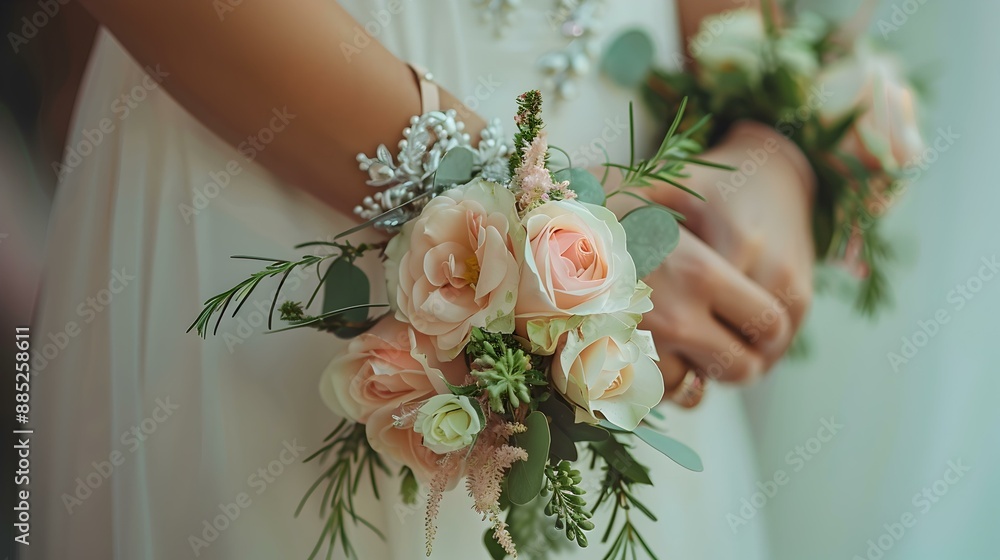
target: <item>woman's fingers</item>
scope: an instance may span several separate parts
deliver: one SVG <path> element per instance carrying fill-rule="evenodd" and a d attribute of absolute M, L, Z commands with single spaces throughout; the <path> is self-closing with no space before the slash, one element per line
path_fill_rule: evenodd
<path fill-rule="evenodd" d="M 664 400 L 668 400 L 686 408 L 692 408 L 701 402 L 705 388 L 705 381 L 703 375 L 699 374 L 686 360 L 674 353 L 669 353 L 661 356 L 659 365 L 664 381 Z"/>
<path fill-rule="evenodd" d="M 675 362 L 670 363 L 670 380 L 676 383 L 691 368 L 704 380 L 716 380 L 730 382 L 743 382 L 755 380 L 764 372 L 765 360 L 753 347 L 748 345 L 728 327 L 713 317 L 706 307 L 702 311 L 691 313 L 682 326 L 667 324 L 662 317 L 654 316 L 649 319 L 661 353 L 673 356 L 685 366 L 681 375 Z M 670 387 L 665 373 L 665 387 L 669 393 Z"/>
<path fill-rule="evenodd" d="M 785 351 L 790 343 L 794 332 L 788 307 L 763 287 L 740 272 L 733 267 L 720 267 L 722 287 L 713 294 L 712 310 L 722 321 L 728 325 L 770 362 L 778 359 Z"/>
<path fill-rule="evenodd" d="M 727 381 L 742 381 L 754 378 L 763 372 L 765 360 L 754 346 L 744 341 L 739 332 L 716 316 L 716 309 L 721 307 L 732 320 L 750 318 L 759 307 L 770 303 L 769 295 L 746 278 L 701 241 L 682 228 L 678 247 L 666 262 L 645 280 L 653 289 L 654 311 L 644 317 L 643 326 L 653 332 L 661 356 L 668 356 L 661 365 L 667 392 L 682 382 L 689 369 L 693 369 L 704 379 L 717 379 Z M 720 293 L 725 295 L 719 305 Z"/>

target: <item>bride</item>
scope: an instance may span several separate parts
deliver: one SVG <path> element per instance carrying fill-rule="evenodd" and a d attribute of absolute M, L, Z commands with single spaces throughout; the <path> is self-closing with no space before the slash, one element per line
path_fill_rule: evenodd
<path fill-rule="evenodd" d="M 638 92 L 617 87 L 597 73 L 599 47 L 626 28 L 643 28 L 655 39 L 659 63 L 684 61 L 683 48 L 704 16 L 735 7 L 729 0 L 541 0 L 529 3 L 510 0 L 287 0 L 283 2 L 80 0 L 100 24 L 77 99 L 54 208 L 43 290 L 37 313 L 33 397 L 37 470 L 30 489 L 35 509 L 30 559 L 307 558 L 323 527 L 314 502 L 293 519 L 297 502 L 320 472 L 317 463 L 302 463 L 338 420 L 323 406 L 316 387 L 323 368 L 344 347 L 327 334 L 265 336 L 270 293 L 263 293 L 206 341 L 184 332 L 206 299 L 254 271 L 253 264 L 228 259 L 249 249 L 270 256 L 288 256 L 296 242 L 328 238 L 354 224 L 353 208 L 372 191 L 357 168 L 356 154 L 398 142 L 403 126 L 422 108 L 419 81 L 407 63 L 428 67 L 440 89 L 440 108 L 456 109 L 473 135 L 488 118 L 513 116 L 515 95 L 541 86 L 551 141 L 599 171 L 605 148 L 616 161 L 628 155 L 628 102 L 636 99 L 636 145 L 647 153 L 663 125 L 642 109 Z M 736 526 L 730 522 L 758 481 L 736 383 L 758 378 L 785 352 L 810 300 L 812 252 L 809 218 L 812 179 L 792 145 L 765 125 L 739 124 L 705 157 L 739 166 L 762 141 L 773 138 L 782 148 L 736 192 L 723 199 L 715 185 L 726 172 L 699 168 L 688 182 L 709 200 L 704 203 L 663 184 L 648 194 L 688 215 L 678 249 L 649 277 L 657 312 L 642 323 L 655 334 L 668 400 L 661 408 L 669 433 L 700 452 L 706 472 L 688 473 L 660 456 L 637 449 L 657 485 L 645 499 L 660 521 L 635 520 L 660 558 L 767 558 L 768 548 L 761 518 Z M 423 508 L 399 503 L 397 479 L 380 479 L 381 499 L 360 500 L 359 508 L 386 536 L 384 542 L 360 525 L 350 537 L 360 557 L 399 560 L 423 557 Z M 463 491 L 445 497 L 435 558 L 478 557 L 485 525 L 468 512 Z M 600 557 L 602 548 L 596 535 L 587 550 L 550 551 L 548 557 Z M 284 290 L 308 295 L 316 279 L 291 277 Z"/>

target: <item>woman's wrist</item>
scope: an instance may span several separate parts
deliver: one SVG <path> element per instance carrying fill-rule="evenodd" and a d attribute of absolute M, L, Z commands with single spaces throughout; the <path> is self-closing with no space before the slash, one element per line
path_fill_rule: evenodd
<path fill-rule="evenodd" d="M 774 158 L 782 165 L 787 166 L 798 179 L 799 185 L 806 190 L 809 200 L 813 199 L 816 190 L 817 180 L 813 169 L 806 156 L 794 142 L 773 128 L 757 121 L 749 120 L 741 120 L 732 125 L 723 142 L 732 142 L 750 146 L 746 150 L 747 159 L 737 166 L 737 172 L 746 172 L 741 166 L 754 167 L 765 165 Z"/>

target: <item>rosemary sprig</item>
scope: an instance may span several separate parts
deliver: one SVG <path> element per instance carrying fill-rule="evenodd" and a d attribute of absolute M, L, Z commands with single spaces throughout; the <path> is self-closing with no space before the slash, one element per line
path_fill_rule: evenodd
<path fill-rule="evenodd" d="M 353 245 L 349 242 L 333 242 L 318 241 L 300 244 L 296 248 L 317 245 L 331 246 L 338 252 L 324 255 L 307 255 L 296 261 L 243 255 L 233 256 L 234 259 L 255 260 L 270 262 L 264 269 L 253 273 L 234 287 L 208 299 L 199 315 L 189 327 L 186 332 L 196 329 L 197 335 L 206 338 L 212 317 L 218 314 L 212 333 L 216 334 L 227 309 L 234 303 L 236 307 L 230 317 L 234 317 L 261 283 L 265 279 L 281 277 L 273 296 L 268 317 L 268 329 L 272 329 L 272 321 L 275 308 L 285 281 L 295 268 L 316 266 L 318 274 L 321 263 L 330 259 L 343 258 L 352 262 L 369 251 L 383 248 L 383 244 L 365 244 Z M 339 309 L 316 317 L 301 317 L 301 321 L 294 324 L 291 328 L 313 325 L 350 309 Z M 323 274 L 307 305 L 311 304 L 327 277 Z M 374 304 L 367 307 L 385 307 L 381 304 Z"/>
<path fill-rule="evenodd" d="M 362 479 L 368 476 L 375 498 L 379 499 L 376 477 L 376 469 L 388 474 L 388 469 L 378 454 L 370 447 L 363 424 L 342 421 L 325 439 L 325 445 L 305 459 L 306 464 L 318 457 L 322 463 L 330 455 L 336 459 L 311 486 L 295 511 L 296 517 L 300 514 L 305 504 L 319 486 L 326 481 L 326 486 L 320 508 L 320 516 L 326 518 L 326 523 L 308 560 L 313 560 L 326 542 L 327 546 L 327 559 L 331 559 L 338 540 L 345 557 L 353 559 L 359 558 L 348 537 L 348 522 L 365 526 L 381 538 L 385 538 L 379 529 L 357 514 L 353 500 Z"/>
<path fill-rule="evenodd" d="M 674 210 L 656 203 L 627 189 L 638 187 L 651 187 L 655 181 L 664 182 L 682 190 L 704 201 L 705 197 L 682 184 L 680 180 L 690 177 L 683 169 L 689 164 L 728 170 L 735 170 L 730 166 L 693 157 L 702 151 L 702 146 L 691 137 L 710 122 L 711 115 L 705 115 L 695 124 L 678 133 L 687 105 L 686 96 L 682 101 L 673 121 L 655 154 L 649 158 L 635 161 L 635 141 L 633 107 L 629 104 L 630 160 L 628 165 L 609 163 L 604 164 L 607 169 L 616 168 L 622 170 L 623 178 L 619 187 L 607 195 L 608 198 L 618 195 L 626 195 L 638 199 L 648 205 L 654 205 L 665 209 L 679 220 L 684 220 L 684 216 Z"/>
<path fill-rule="evenodd" d="M 600 458 L 605 459 L 604 474 L 599 495 L 591 510 L 591 514 L 604 503 L 610 503 L 612 508 L 611 516 L 601 542 L 605 544 L 609 541 L 619 515 L 623 516 L 623 521 L 603 560 L 619 560 L 637 559 L 640 547 L 652 560 L 658 560 L 655 554 L 641 535 L 631 519 L 632 509 L 638 510 L 655 523 L 656 517 L 652 511 L 638 500 L 632 489 L 633 484 L 645 484 L 648 479 L 644 477 L 643 482 L 637 482 L 635 476 L 635 468 L 645 471 L 624 446 L 615 446 L 614 460 L 608 460 L 595 445 L 591 444 L 591 449 L 594 454 L 592 465 Z"/>

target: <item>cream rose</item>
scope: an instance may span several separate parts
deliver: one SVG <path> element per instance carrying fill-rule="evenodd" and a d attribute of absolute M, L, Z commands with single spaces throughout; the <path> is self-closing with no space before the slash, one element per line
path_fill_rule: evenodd
<path fill-rule="evenodd" d="M 629 308 L 637 285 L 636 268 L 627 250 L 625 231 L 613 213 L 605 207 L 570 200 L 549 202 L 528 213 L 523 219 L 526 231 L 521 282 L 515 313 L 521 323 L 536 318 L 549 318 L 619 312 Z"/>
<path fill-rule="evenodd" d="M 421 483 L 430 484 L 442 467 L 438 464 L 445 456 L 436 453 L 423 444 L 423 436 L 414 431 L 413 427 L 395 427 L 393 416 L 394 411 L 383 408 L 373 413 L 366 425 L 366 434 L 372 448 L 383 457 L 410 468 Z M 454 488 L 463 475 L 462 463 L 457 463 L 452 476 L 448 479 L 447 489 Z M 465 458 L 453 456 L 451 460 L 460 462 Z"/>
<path fill-rule="evenodd" d="M 482 180 L 475 180 L 467 185 L 447 191 L 429 202 L 419 217 L 405 224 L 400 234 L 391 240 L 386 250 L 389 291 L 395 298 L 396 318 L 411 324 L 417 331 L 430 336 L 441 361 L 456 357 L 468 340 L 472 327 L 480 327 L 496 332 L 511 332 L 513 328 L 513 310 L 518 291 L 519 261 L 517 253 L 524 237 L 518 222 L 513 194 L 501 185 Z"/>
<path fill-rule="evenodd" d="M 887 54 L 879 53 L 862 44 L 853 55 L 833 63 L 819 76 L 818 83 L 822 91 L 827 92 L 828 100 L 819 109 L 819 116 L 827 125 L 845 117 L 853 111 L 860 109 L 861 113 L 839 149 L 858 157 L 868 168 L 896 170 L 917 157 L 924 150 L 924 142 L 918 126 L 916 100 L 897 60 Z"/>
<path fill-rule="evenodd" d="M 570 331 L 558 348 L 551 369 L 552 385 L 577 408 L 577 421 L 595 422 L 599 415 L 623 429 L 633 430 L 649 412 L 663 398 L 664 388 L 660 372 L 653 360 L 657 358 L 650 332 L 637 330 L 613 316 L 603 315 L 589 318 L 577 329 Z"/>
<path fill-rule="evenodd" d="M 730 72 L 742 72 L 751 85 L 756 84 L 760 81 L 764 68 L 763 52 L 767 39 L 767 35 L 762 17 L 758 10 L 732 10 L 716 16 L 707 17 L 702 20 L 698 33 L 692 38 L 690 48 L 693 55 L 699 64 L 699 76 L 706 86 L 714 87 L 719 85 L 718 77 Z"/>
<path fill-rule="evenodd" d="M 385 318 L 367 332 L 351 340 L 345 352 L 333 360 L 326 369 L 321 379 L 320 394 L 325 403 L 339 416 L 364 424 L 373 412 L 382 408 L 394 409 L 403 403 L 426 398 L 431 395 L 448 391 L 445 378 L 454 383 L 461 383 L 466 373 L 459 363 L 439 364 L 425 353 L 432 348 L 427 337 L 420 335 L 407 325 L 391 318 Z"/>
<path fill-rule="evenodd" d="M 466 448 L 474 442 L 476 436 L 483 428 L 481 413 L 469 397 L 450 394 L 442 394 L 432 397 L 418 409 L 415 423 L 413 427 L 414 431 L 423 435 L 423 444 L 436 453 L 444 454 Z"/>

